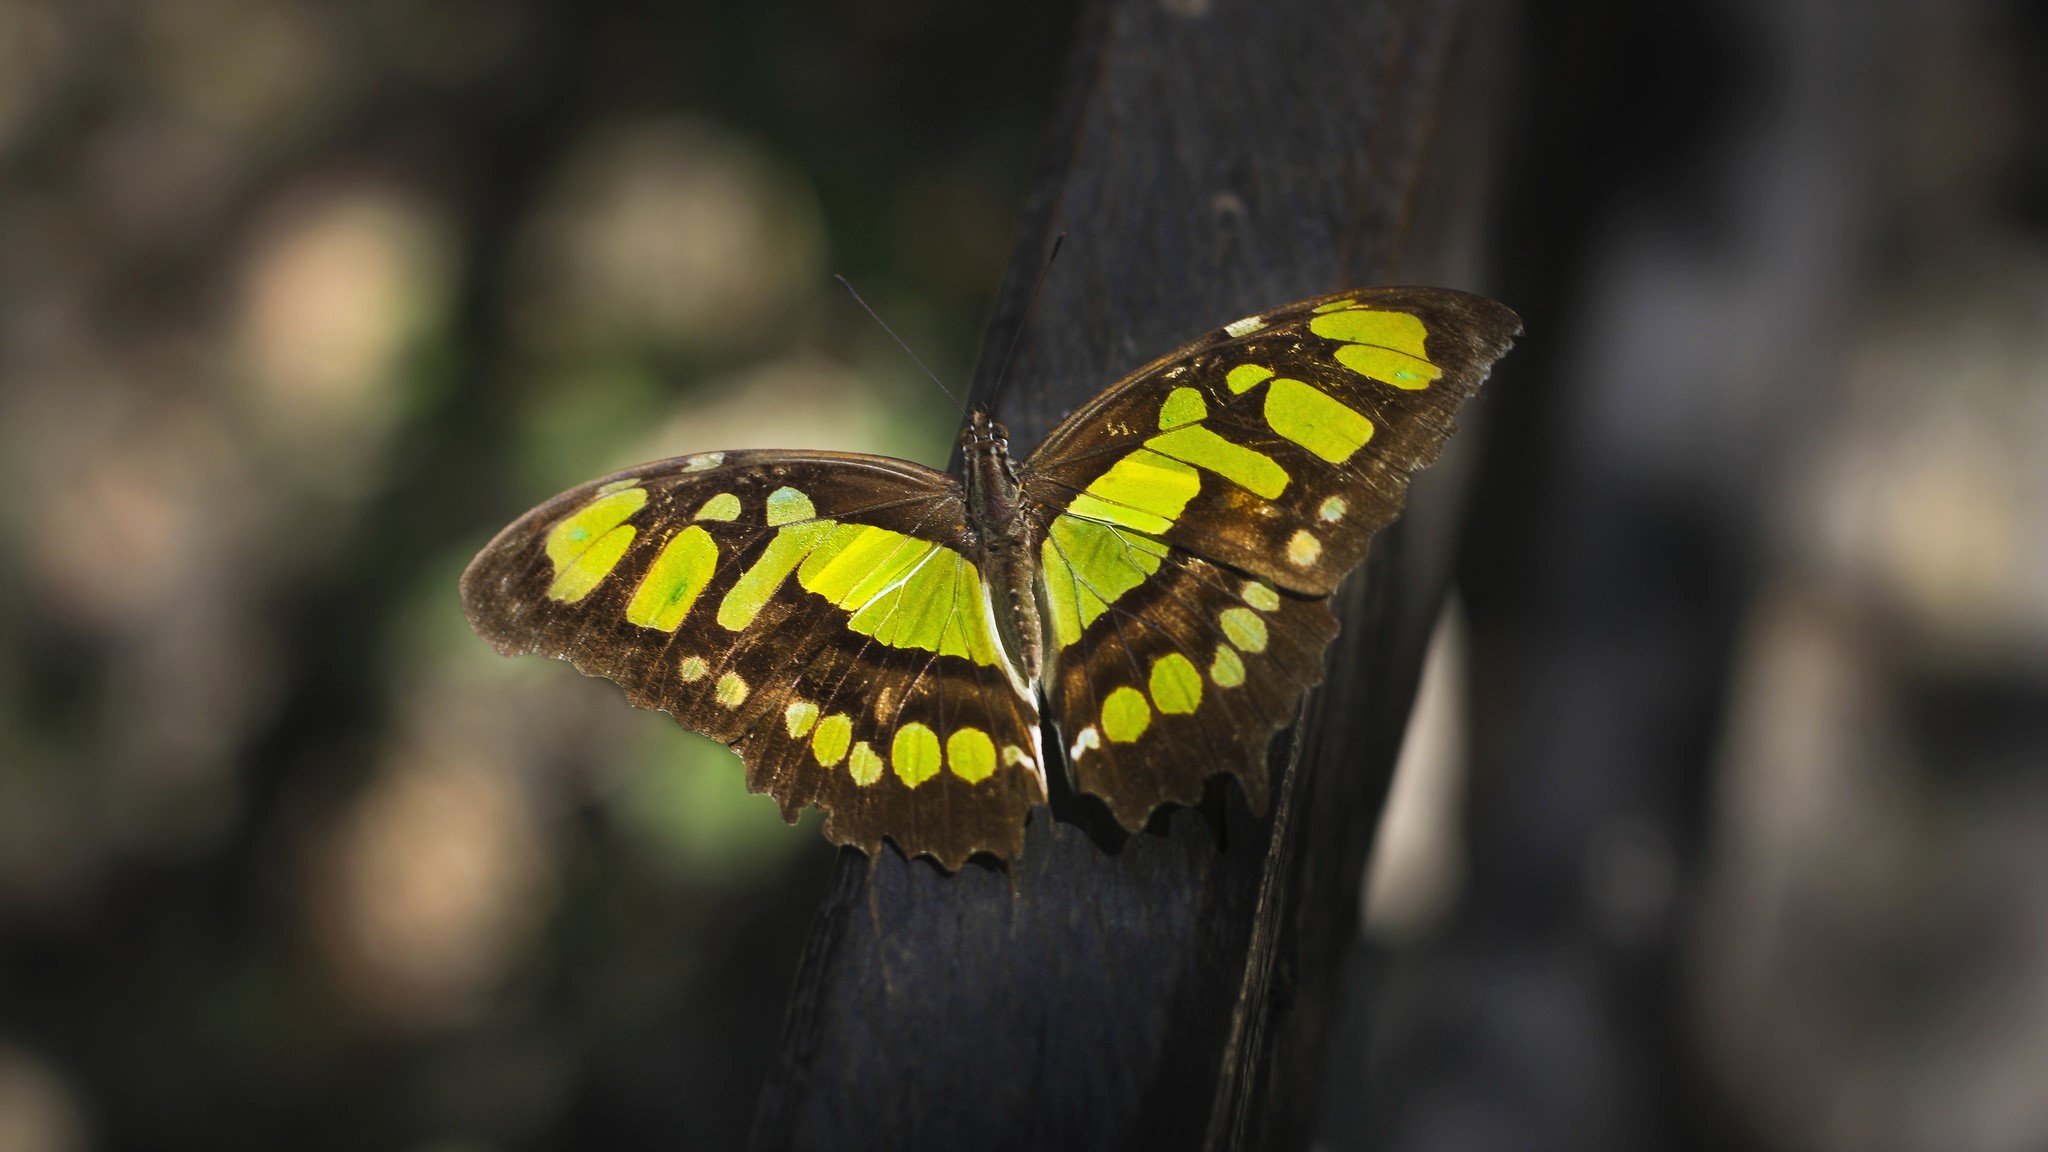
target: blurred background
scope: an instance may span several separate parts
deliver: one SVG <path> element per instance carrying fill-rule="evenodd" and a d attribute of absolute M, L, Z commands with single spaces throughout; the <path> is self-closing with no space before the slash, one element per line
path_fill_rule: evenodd
<path fill-rule="evenodd" d="M 559 489 L 640 460 L 717 447 L 837 447 L 945 463 L 953 408 L 828 278 L 843 271 L 945 379 L 966 380 L 1046 122 L 1075 5 L 570 3 L 566 0 L 0 0 L 0 1152 L 259 1147 L 466 1150 L 741 1145 L 832 849 L 745 791 L 731 755 L 554 662 L 501 660 L 467 632 L 453 588 L 462 564 L 502 523 Z M 2028 0 L 1700 3 L 1532 5 L 1510 22 L 1536 66 L 1507 83 L 1523 118 L 1503 166 L 1501 294 L 1531 330 L 1483 402 L 1487 448 L 1463 593 L 1444 620 L 1373 869 L 1349 1023 L 1331 1062 L 1324 1142 L 1338 1148 L 2048 1149 L 2048 451 L 2048 16 Z"/>

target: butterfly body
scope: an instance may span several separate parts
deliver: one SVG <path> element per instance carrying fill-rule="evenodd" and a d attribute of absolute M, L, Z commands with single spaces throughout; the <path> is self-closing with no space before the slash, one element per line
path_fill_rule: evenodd
<path fill-rule="evenodd" d="M 1035 689 L 1043 666 L 1042 615 L 1035 585 L 1037 551 L 1043 522 L 1026 510 L 1016 466 L 1008 451 L 1008 432 L 981 408 L 970 411 L 968 424 L 961 434 L 965 504 L 975 544 L 975 562 L 994 592 L 995 623 L 1004 654 L 1021 681 Z"/>
<path fill-rule="evenodd" d="M 501 532 L 463 574 L 470 623 L 502 651 L 558 655 L 741 753 L 752 789 L 774 795 L 790 818 L 808 804 L 825 810 L 827 837 L 874 852 L 885 838 L 952 869 L 976 852 L 1016 856 L 1027 812 L 1045 801 L 1052 756 L 1133 831 L 1162 803 L 1193 803 L 1211 775 L 1234 774 L 1255 811 L 1266 805 L 1266 746 L 1322 675 L 1322 653 L 1339 627 L 1327 600 L 1378 529 L 1399 514 L 1408 475 L 1434 459 L 1457 411 L 1520 329 L 1512 311 L 1464 292 L 1370 289 L 1309 300 L 1228 325 L 1132 374 L 1068 417 L 1024 460 L 1012 459 L 1004 427 L 977 409 L 962 432 L 960 477 L 894 459 L 838 453 L 718 452 L 658 462 L 589 483 L 546 502 Z M 1042 715 L 1059 735 L 1051 750 L 1040 739 Z"/>

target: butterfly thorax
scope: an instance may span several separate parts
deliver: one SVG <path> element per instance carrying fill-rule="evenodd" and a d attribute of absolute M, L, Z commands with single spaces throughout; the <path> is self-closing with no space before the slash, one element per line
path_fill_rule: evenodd
<path fill-rule="evenodd" d="M 965 474 L 966 508 L 980 552 L 977 562 L 989 584 L 996 632 L 1011 666 L 1027 685 L 1038 684 L 1042 662 L 1041 616 L 1034 583 L 1038 527 L 1024 509 L 1021 485 L 1008 450 L 1007 430 L 977 408 L 961 434 Z"/>

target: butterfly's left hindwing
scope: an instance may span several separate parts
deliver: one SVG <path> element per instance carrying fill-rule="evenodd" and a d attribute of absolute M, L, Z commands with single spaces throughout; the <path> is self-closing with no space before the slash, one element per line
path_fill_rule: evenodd
<path fill-rule="evenodd" d="M 473 627 L 506 654 L 537 652 L 568 659 L 582 671 L 619 682 L 634 705 L 671 712 L 681 724 L 734 746 L 746 763 L 750 788 L 773 795 L 791 820 L 808 803 L 826 811 L 828 837 L 874 852 L 884 836 L 955 869 L 975 850 L 1015 856 L 1028 808 L 1043 799 L 1036 703 L 1014 680 L 996 640 L 981 575 L 967 558 L 966 524 L 958 484 L 945 475 L 899 461 L 837 454 L 714 453 L 638 468 L 567 492 L 517 520 L 480 553 L 462 578 L 464 602 Z"/>

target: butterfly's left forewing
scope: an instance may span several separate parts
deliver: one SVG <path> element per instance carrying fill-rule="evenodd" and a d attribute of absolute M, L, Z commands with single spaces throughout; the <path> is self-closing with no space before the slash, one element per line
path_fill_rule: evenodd
<path fill-rule="evenodd" d="M 479 554 L 462 579 L 471 625 L 506 654 L 537 652 L 568 659 L 584 672 L 617 681 L 636 706 L 668 711 L 683 725 L 734 746 L 746 763 L 750 788 L 773 795 L 791 819 L 806 804 L 825 810 L 829 838 L 874 852 L 885 835 L 910 854 L 927 853 L 954 869 L 976 850 L 1015 856 L 1027 811 L 1044 797 L 1035 700 L 1010 670 L 992 624 L 987 587 L 969 557 L 959 486 L 945 475 L 892 459 L 824 453 L 712 453 L 638 468 L 567 492 L 520 518 Z"/>

